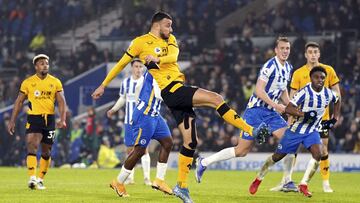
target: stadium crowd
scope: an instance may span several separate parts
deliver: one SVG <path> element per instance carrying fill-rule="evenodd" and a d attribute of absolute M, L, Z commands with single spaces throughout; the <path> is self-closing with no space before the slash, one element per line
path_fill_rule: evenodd
<path fill-rule="evenodd" d="M 307 3 L 303 1 L 287 1 L 258 19 L 249 14 L 244 25 L 231 27 L 227 32 L 228 37 L 235 37 L 233 43 L 215 46 L 215 27 L 213 22 L 240 7 L 246 5 L 247 1 L 226 1 L 220 10 L 217 1 L 187 1 L 162 1 L 161 7 L 173 14 L 175 35 L 179 35 L 181 51 L 191 55 L 191 65 L 185 72 L 188 84 L 199 86 L 220 93 L 236 111 L 242 112 L 254 88 L 260 65 L 273 55 L 272 47 L 261 48 L 254 45 L 251 38 L 260 34 L 269 36 L 278 33 L 298 34 L 292 45 L 291 62 L 296 69 L 306 62 L 303 55 L 307 35 L 327 31 L 355 29 L 359 18 L 360 1 L 314 1 Z M 359 82 L 360 64 L 360 47 L 354 52 L 347 52 L 351 49 L 348 35 L 344 34 L 333 40 L 320 41 L 322 53 L 321 62 L 333 65 L 341 81 L 342 101 L 342 115 L 330 135 L 329 151 L 345 153 L 360 153 L 360 86 Z M 88 165 L 97 160 L 100 146 L 113 147 L 120 157 L 124 155 L 121 149 L 123 129 L 124 110 L 109 119 L 104 119 L 105 115 L 96 113 L 95 109 L 91 107 L 85 120 L 71 122 L 71 112 L 68 113 L 68 129 L 58 130 L 56 144 L 53 150 L 53 159 L 58 166 L 68 163 L 72 164 L 82 162 Z M 45 52 L 51 56 L 51 72 L 64 81 L 81 73 L 101 63 L 117 60 L 109 49 L 101 50 L 86 35 L 83 42 L 70 57 L 62 57 L 50 40 L 46 40 Z M 27 56 L 27 49 L 18 48 L 17 40 L 11 42 L 12 28 L 5 30 L 3 20 L 0 29 L 0 45 L 2 50 L 0 54 L 0 68 L 15 68 L 18 74 L 10 80 L 0 77 L 0 108 L 10 104 L 15 100 L 21 80 L 33 72 L 31 61 Z M 238 129 L 224 123 L 214 111 L 197 110 L 198 119 L 198 132 L 199 138 L 198 151 L 217 151 L 237 144 Z M 26 107 L 18 119 L 16 136 L 12 137 L 5 130 L 10 115 L 5 115 L 0 125 L 0 153 L 4 155 L 0 159 L 0 165 L 23 165 L 22 161 L 25 156 L 24 142 L 26 117 Z M 156 8 L 142 7 L 140 3 L 136 8 L 135 20 L 131 20 L 124 15 L 122 23 L 111 32 L 109 36 L 123 38 L 147 32 L 148 26 L 144 26 L 144 19 L 151 15 Z M 163 114 L 172 130 L 174 142 L 173 150 L 177 151 L 181 148 L 182 138 L 169 111 L 163 107 Z M 271 137 L 267 144 L 254 146 L 253 151 L 273 151 L 278 143 Z M 32 26 L 30 37 L 39 33 L 48 36 L 62 30 L 60 25 L 57 31 L 41 29 Z M 30 13 L 13 3 L 11 7 L 2 8 L 8 13 L 19 12 Z M 58 0 L 50 6 L 58 7 L 65 2 L 70 6 L 72 1 L 62 1 Z M 13 27 L 10 15 L 2 13 L 1 19 L 9 18 L 7 27 Z M 333 54 L 340 42 L 341 50 Z M 294 7 L 302 8 L 308 12 L 300 12 Z M 22 38 L 21 44 L 27 40 L 22 36 L 16 36 Z M 40 10 L 42 6 L 30 9 Z M 30 36 L 25 44 L 29 46 Z M 44 21 L 42 28 L 48 27 Z M 22 5 L 23 1 L 14 1 Z M 194 37 L 196 40 L 186 40 Z M 13 1 L 2 0 L 8 3 Z"/>

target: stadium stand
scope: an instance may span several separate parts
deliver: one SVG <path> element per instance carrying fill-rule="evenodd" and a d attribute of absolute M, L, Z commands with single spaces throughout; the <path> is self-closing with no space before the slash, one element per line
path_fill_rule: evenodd
<path fill-rule="evenodd" d="M 26 1 L 1 0 L 0 5 L 1 9 L 0 40 L 0 109 L 13 103 L 17 94 L 20 82 L 33 71 L 30 58 L 36 53 L 44 51 L 51 57 L 52 72 L 64 82 L 100 64 L 117 60 L 122 54 L 117 50 L 99 45 L 103 41 L 127 41 L 140 34 L 148 32 L 149 22 L 145 21 L 157 10 L 162 9 L 173 15 L 175 33 L 180 41 L 181 57 L 190 61 L 191 65 L 185 72 L 187 83 L 219 92 L 237 112 L 243 111 L 254 87 L 260 64 L 273 55 L 272 44 L 264 45 L 280 33 L 292 36 L 292 47 L 291 62 L 296 68 L 304 63 L 304 45 L 307 39 L 321 39 L 322 62 L 333 65 L 340 78 L 343 101 L 342 116 L 332 132 L 329 146 L 331 152 L 345 153 L 360 153 L 360 51 L 358 23 L 360 19 L 360 1 L 349 0 L 345 1 L 336 0 L 332 1 L 281 1 L 272 9 L 266 11 L 261 15 L 255 15 L 250 11 L 246 13 L 242 24 L 236 25 L 227 20 L 227 16 L 239 12 L 244 13 L 253 2 L 246 0 L 241 1 L 229 0 L 221 2 L 210 0 L 202 1 L 176 0 L 166 1 L 158 0 L 155 4 L 150 1 L 128 1 L 126 7 L 121 7 L 121 12 L 115 12 L 109 0 L 100 5 L 94 1 L 68 1 L 62 0 L 48 1 L 34 0 L 30 7 Z M 59 130 L 53 153 L 55 165 L 71 164 L 81 162 L 90 165 L 97 159 L 97 153 L 102 142 L 110 141 L 112 147 L 118 147 L 118 153 L 122 152 L 119 146 L 123 143 L 122 136 L 124 111 L 110 119 L 104 119 L 103 111 L 98 111 L 90 105 L 85 119 L 71 121 L 72 114 L 68 114 L 69 127 L 65 130 Z M 199 151 L 215 151 L 235 145 L 239 130 L 223 123 L 213 111 L 198 110 L 198 133 L 200 138 L 198 146 Z M 16 136 L 12 137 L 5 131 L 10 114 L 4 114 L 0 120 L 0 153 L 4 155 L 0 159 L 0 165 L 25 165 L 22 161 L 25 156 L 24 142 L 26 115 L 24 111 L 18 118 Z M 74 49 L 58 49 L 54 42 L 55 36 L 76 30 L 108 13 L 115 15 L 99 33 L 80 32 L 75 38 L 79 41 Z M 179 150 L 182 138 L 169 112 L 164 108 L 163 114 L 172 130 L 175 151 Z M 254 152 L 272 151 L 277 143 L 271 137 L 269 143 L 253 147 Z M 218 39 L 216 22 L 221 22 L 229 27 L 224 31 L 224 36 Z M 35 40 L 33 48 L 28 48 L 32 40 Z M 41 44 L 41 37 L 46 38 Z"/>

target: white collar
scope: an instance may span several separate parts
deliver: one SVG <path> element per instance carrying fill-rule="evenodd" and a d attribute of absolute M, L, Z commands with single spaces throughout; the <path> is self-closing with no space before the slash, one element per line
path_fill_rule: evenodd
<path fill-rule="evenodd" d="M 285 68 L 286 64 L 286 60 L 284 63 L 284 65 L 281 64 L 277 56 L 275 56 L 276 63 L 280 66 L 278 67 L 282 69 Z"/>

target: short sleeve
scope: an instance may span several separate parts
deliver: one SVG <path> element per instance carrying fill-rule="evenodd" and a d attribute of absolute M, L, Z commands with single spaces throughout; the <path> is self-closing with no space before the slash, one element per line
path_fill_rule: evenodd
<path fill-rule="evenodd" d="M 20 92 L 21 92 L 26 95 L 28 95 L 29 91 L 28 89 L 27 82 L 25 81 L 23 81 L 20 87 Z"/>
<path fill-rule="evenodd" d="M 304 88 L 300 90 L 296 93 L 295 94 L 293 98 L 292 98 L 290 102 L 296 106 L 297 106 L 301 105 L 304 101 L 305 100 L 305 96 L 306 92 L 305 93 L 305 88 Z"/>
<path fill-rule="evenodd" d="M 126 80 L 124 80 L 121 85 L 119 93 L 119 96 L 124 96 L 125 92 L 125 83 L 124 85 L 125 81 Z"/>
<path fill-rule="evenodd" d="M 138 38 L 134 38 L 136 39 L 132 40 L 126 52 L 126 53 L 132 57 L 132 58 L 138 56 L 140 54 L 142 45 L 141 40 Z"/>
<path fill-rule="evenodd" d="M 170 35 L 168 42 L 168 45 L 171 46 L 176 46 L 174 47 L 178 48 L 178 46 L 176 38 L 174 35 Z"/>
<path fill-rule="evenodd" d="M 336 92 L 331 90 L 332 89 L 329 89 L 331 98 L 330 98 L 332 102 L 337 103 L 339 101 L 339 97 L 337 93 Z"/>
<path fill-rule="evenodd" d="M 58 78 L 56 81 L 56 91 L 59 92 L 63 91 L 63 87 L 61 82 Z"/>
<path fill-rule="evenodd" d="M 300 85 L 301 84 L 300 81 L 300 74 L 297 74 L 300 72 L 295 71 L 292 77 L 290 85 L 290 88 L 295 90 L 299 90 L 301 88 Z"/>
<path fill-rule="evenodd" d="M 338 83 L 339 83 L 340 80 L 339 79 L 334 69 L 331 67 L 330 69 L 329 67 L 327 74 L 328 74 L 329 82 L 330 87 Z"/>
<path fill-rule="evenodd" d="M 261 69 L 260 71 L 259 78 L 267 82 L 268 82 L 268 81 L 272 74 L 275 70 L 275 66 L 268 63 L 270 63 L 270 62 L 265 64 L 264 65 Z"/>

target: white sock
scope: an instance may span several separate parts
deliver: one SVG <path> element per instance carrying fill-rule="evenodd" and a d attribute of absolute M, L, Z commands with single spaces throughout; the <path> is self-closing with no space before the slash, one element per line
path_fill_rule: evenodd
<path fill-rule="evenodd" d="M 130 173 L 127 179 L 128 179 L 129 182 L 133 182 L 134 180 L 134 176 L 135 168 L 133 168 Z M 130 171 L 130 170 L 129 169 L 129 171 Z"/>
<path fill-rule="evenodd" d="M 307 166 L 307 168 L 301 181 L 301 184 L 305 184 L 306 186 L 308 184 L 312 177 L 315 173 L 319 166 L 319 162 L 312 158 L 311 158 Z"/>
<path fill-rule="evenodd" d="M 36 181 L 37 180 L 36 176 L 30 176 L 30 180 L 32 180 Z"/>
<path fill-rule="evenodd" d="M 141 162 L 143 170 L 144 178 L 145 179 L 151 180 L 150 179 L 150 162 L 151 162 L 149 153 L 144 154 L 141 158 Z"/>
<path fill-rule="evenodd" d="M 295 158 L 295 154 L 287 154 L 283 159 L 283 169 L 284 171 L 282 180 L 282 184 L 285 184 L 291 181 L 292 181 L 292 177 L 293 169 L 296 159 Z"/>
<path fill-rule="evenodd" d="M 272 156 L 269 156 L 262 167 L 261 168 L 260 172 L 258 174 L 257 178 L 261 180 L 263 180 L 268 171 L 270 167 L 274 165 L 275 163 L 272 158 Z"/>
<path fill-rule="evenodd" d="M 235 148 L 233 147 L 229 148 L 227 148 L 220 151 L 208 157 L 203 159 L 201 163 L 202 165 L 206 167 L 211 164 L 215 162 L 217 162 L 230 159 L 236 157 L 235 152 Z"/>
<path fill-rule="evenodd" d="M 157 162 L 157 167 L 156 178 L 161 179 L 159 180 L 164 180 L 165 178 L 167 167 L 167 163 L 163 163 Z"/>
<path fill-rule="evenodd" d="M 130 175 L 133 171 L 134 170 L 127 170 L 123 165 L 120 172 L 118 175 L 117 179 L 119 183 L 123 184 L 125 181 Z"/>

